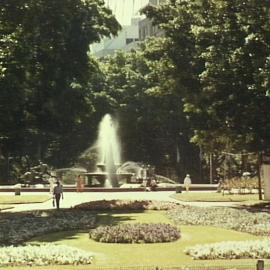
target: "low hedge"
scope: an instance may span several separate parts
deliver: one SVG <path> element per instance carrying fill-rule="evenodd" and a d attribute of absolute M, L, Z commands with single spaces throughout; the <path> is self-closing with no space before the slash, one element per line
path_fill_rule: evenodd
<path fill-rule="evenodd" d="M 180 233 L 177 228 L 168 224 L 161 224 L 163 223 L 155 224 L 144 224 L 137 223 L 133 224 L 125 224 L 114 226 L 102 226 L 95 229 L 91 230 L 89 234 L 90 238 L 94 240 L 99 242 L 112 243 L 151 243 L 170 242 L 175 241 L 180 238 Z"/>
<path fill-rule="evenodd" d="M 175 203 L 169 202 L 156 201 L 146 200 L 99 200 L 97 201 L 92 201 L 84 203 L 74 206 L 75 210 L 76 209 L 95 211 L 119 210 L 166 210 L 173 209 L 176 205 Z"/>

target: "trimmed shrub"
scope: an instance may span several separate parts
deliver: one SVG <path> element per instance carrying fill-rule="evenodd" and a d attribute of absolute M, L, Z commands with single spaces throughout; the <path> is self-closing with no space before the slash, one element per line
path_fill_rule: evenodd
<path fill-rule="evenodd" d="M 146 200 L 101 200 L 97 201 L 92 201 L 80 204 L 75 206 L 74 208 L 77 209 L 90 210 L 97 211 L 118 210 L 168 210 L 173 208 L 177 205 L 176 204 L 171 202 L 166 202 Z"/>
<path fill-rule="evenodd" d="M 142 224 L 136 223 L 134 224 L 125 224 L 114 226 L 102 226 L 90 231 L 89 236 L 96 241 L 108 243 L 151 243 L 170 242 L 175 241 L 180 238 L 180 234 L 176 227 L 174 227 L 169 224 Z"/>

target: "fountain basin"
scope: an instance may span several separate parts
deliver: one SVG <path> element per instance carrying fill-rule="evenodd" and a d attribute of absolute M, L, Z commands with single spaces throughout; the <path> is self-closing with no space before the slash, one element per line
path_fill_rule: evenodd
<path fill-rule="evenodd" d="M 132 173 L 119 173 L 121 174 L 115 173 L 109 173 L 100 171 L 96 172 L 92 172 L 84 173 L 82 174 L 87 177 L 86 186 L 93 187 L 105 187 L 106 189 L 106 181 L 109 177 L 117 180 L 117 183 L 130 183 L 131 181 Z"/>

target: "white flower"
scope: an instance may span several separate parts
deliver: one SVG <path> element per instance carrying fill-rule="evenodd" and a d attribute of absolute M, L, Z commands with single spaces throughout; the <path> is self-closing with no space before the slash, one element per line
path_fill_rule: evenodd
<path fill-rule="evenodd" d="M 230 241 L 215 243 L 211 244 L 199 245 L 185 249 L 185 253 L 192 256 L 195 259 L 245 259 L 249 258 L 256 259 L 270 259 L 270 240 L 264 239 L 265 240 L 241 241 Z"/>
<path fill-rule="evenodd" d="M 4 247 L 0 248 L 0 266 L 8 266 L 31 265 L 36 265 L 38 266 L 56 264 L 91 264 L 93 256 L 91 253 L 75 248 L 63 245 L 56 245 L 51 243 L 49 244 L 32 245 L 13 247 L 15 246 Z"/>

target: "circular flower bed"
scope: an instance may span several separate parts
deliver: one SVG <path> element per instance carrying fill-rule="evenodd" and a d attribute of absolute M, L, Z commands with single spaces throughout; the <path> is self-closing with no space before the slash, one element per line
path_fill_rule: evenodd
<path fill-rule="evenodd" d="M 92 201 L 84 203 L 77 205 L 74 207 L 75 209 L 103 211 L 110 210 L 167 210 L 172 209 L 176 207 L 176 204 L 171 202 L 152 201 L 150 200 L 100 200 L 98 201 Z"/>
<path fill-rule="evenodd" d="M 174 227 L 169 224 L 142 224 L 137 223 L 133 224 L 125 224 L 114 226 L 102 226 L 90 231 L 89 236 L 96 241 L 108 243 L 151 243 L 170 242 L 175 241 L 180 238 L 180 232 Z"/>

